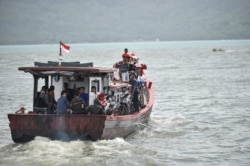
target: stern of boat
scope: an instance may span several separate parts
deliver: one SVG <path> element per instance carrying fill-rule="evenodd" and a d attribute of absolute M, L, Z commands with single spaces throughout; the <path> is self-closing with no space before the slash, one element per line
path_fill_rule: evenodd
<path fill-rule="evenodd" d="M 27 142 L 33 140 L 37 136 L 47 137 L 51 139 L 63 140 L 66 141 L 78 139 L 85 140 L 92 140 L 94 141 L 100 139 L 104 128 L 106 117 L 105 115 L 55 115 L 33 114 L 8 114 L 9 119 L 12 138 L 14 142 L 18 143 Z"/>

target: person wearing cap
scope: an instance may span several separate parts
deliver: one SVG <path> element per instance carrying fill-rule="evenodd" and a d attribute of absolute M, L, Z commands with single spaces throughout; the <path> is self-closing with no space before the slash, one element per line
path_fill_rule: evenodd
<path fill-rule="evenodd" d="M 95 98 L 94 103 L 94 105 L 91 105 L 87 108 L 91 115 L 92 114 L 106 114 L 104 113 L 105 103 L 106 105 L 105 94 L 103 93 L 101 93 L 97 95 L 97 98 Z"/>
<path fill-rule="evenodd" d="M 99 93 L 101 94 L 98 94 L 96 99 L 94 100 L 94 104 L 99 105 L 101 105 L 104 110 L 105 105 L 106 107 L 106 103 L 105 94 L 103 93 Z"/>
<path fill-rule="evenodd" d="M 137 72 L 137 69 L 135 63 L 132 58 L 132 56 L 130 56 L 129 63 L 129 73 L 133 71 L 133 72 Z"/>
<path fill-rule="evenodd" d="M 133 64 L 138 63 L 139 58 L 135 56 L 135 53 L 133 51 L 130 56 L 130 60 L 133 62 L 135 63 Z"/>
<path fill-rule="evenodd" d="M 138 83 L 136 79 L 135 72 L 131 72 L 130 75 L 131 92 L 132 97 L 133 95 L 132 100 L 134 108 L 135 109 L 131 112 L 139 112 L 139 98 L 138 100 L 139 92 Z"/>

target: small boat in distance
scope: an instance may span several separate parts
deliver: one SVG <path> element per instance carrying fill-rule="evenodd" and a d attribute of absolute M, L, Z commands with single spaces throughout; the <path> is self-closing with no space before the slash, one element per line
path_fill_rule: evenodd
<path fill-rule="evenodd" d="M 11 131 L 11 135 L 14 142 L 19 143 L 27 142 L 32 140 L 37 136 L 46 137 L 51 139 L 55 139 L 67 141 L 78 139 L 83 140 L 90 140 L 95 141 L 101 139 L 112 139 L 116 137 L 126 137 L 135 131 L 143 129 L 148 121 L 152 110 L 154 99 L 152 87 L 152 83 L 146 76 L 144 71 L 148 67 L 144 64 L 137 64 L 136 68 L 140 70 L 145 78 L 145 83 L 140 93 L 141 103 L 140 112 L 132 112 L 132 105 L 131 98 L 129 94 L 130 88 L 130 84 L 114 79 L 114 73 L 118 70 L 112 67 L 94 67 L 92 62 L 88 63 L 72 62 L 56 62 L 48 61 L 47 63 L 35 62 L 34 66 L 24 67 L 19 67 L 18 70 L 32 74 L 34 79 L 33 96 L 33 110 L 27 111 L 23 107 L 14 113 L 8 114 L 9 124 Z M 85 112 L 78 114 L 62 114 L 48 113 L 46 108 L 37 107 L 36 102 L 40 89 L 39 85 L 44 85 L 48 87 L 52 85 L 55 87 L 54 95 L 57 100 L 60 97 L 65 81 L 71 89 L 75 90 L 79 87 L 84 87 L 89 96 L 89 104 L 96 98 L 97 94 L 104 94 L 106 99 L 105 102 L 105 109 L 103 114 L 98 114 L 92 113 L 87 109 L 90 107 L 86 107 Z M 91 92 L 91 87 L 96 86 L 96 92 Z"/>
<path fill-rule="evenodd" d="M 211 51 L 216 52 L 224 52 L 226 51 L 220 48 L 219 49 L 213 48 L 213 50 Z"/>

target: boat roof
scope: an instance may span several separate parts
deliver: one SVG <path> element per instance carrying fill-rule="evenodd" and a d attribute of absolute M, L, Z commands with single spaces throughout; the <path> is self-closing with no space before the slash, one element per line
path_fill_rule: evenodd
<path fill-rule="evenodd" d="M 54 62 L 48 61 L 48 63 L 35 62 L 34 65 L 36 66 L 26 67 L 19 67 L 18 70 L 31 73 L 32 74 L 38 76 L 58 75 L 68 76 L 77 75 L 105 75 L 109 73 L 113 73 L 116 69 L 108 67 L 93 67 L 93 63 L 91 62 L 87 63 L 73 62 L 62 62 L 60 65 L 59 62 Z"/>

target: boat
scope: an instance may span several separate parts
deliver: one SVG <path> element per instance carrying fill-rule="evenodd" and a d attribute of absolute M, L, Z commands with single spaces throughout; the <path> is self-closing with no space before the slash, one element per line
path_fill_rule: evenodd
<path fill-rule="evenodd" d="M 140 70 L 145 78 L 145 83 L 140 96 L 144 105 L 141 104 L 140 112 L 131 112 L 131 100 L 128 93 L 130 89 L 130 84 L 119 80 L 115 79 L 114 74 L 118 70 L 113 67 L 94 67 L 93 62 L 83 63 L 78 61 L 73 62 L 49 61 L 47 62 L 34 62 L 34 66 L 19 67 L 18 70 L 33 75 L 34 86 L 33 87 L 33 106 L 32 110 L 26 110 L 26 108 L 22 107 L 15 112 L 8 114 L 9 124 L 11 132 L 12 140 L 17 143 L 24 143 L 34 140 L 36 136 L 46 137 L 52 140 L 61 140 L 65 141 L 78 140 L 88 140 L 95 141 L 105 139 L 113 139 L 117 137 L 125 138 L 131 134 L 146 127 L 151 113 L 154 101 L 154 96 L 152 86 L 152 82 L 146 77 L 145 72 L 147 68 L 146 64 L 136 64 L 136 68 Z M 93 114 L 89 113 L 79 114 L 60 114 L 48 113 L 45 108 L 41 108 L 36 106 L 37 97 L 39 93 L 40 89 L 39 85 L 54 86 L 55 88 L 54 94 L 56 99 L 59 98 L 65 82 L 67 82 L 70 88 L 74 90 L 78 87 L 84 86 L 89 95 L 89 101 L 94 100 L 97 94 L 104 94 L 106 98 L 105 113 L 103 114 Z M 96 87 L 96 91 L 94 95 L 92 94 L 91 89 L 92 85 Z M 125 107 L 123 100 L 127 100 Z"/>
<path fill-rule="evenodd" d="M 213 50 L 211 51 L 216 52 L 224 52 L 226 51 L 220 48 L 219 49 L 213 48 Z"/>

